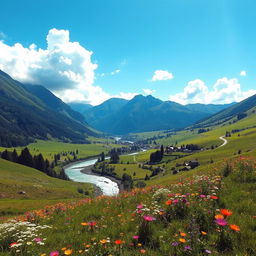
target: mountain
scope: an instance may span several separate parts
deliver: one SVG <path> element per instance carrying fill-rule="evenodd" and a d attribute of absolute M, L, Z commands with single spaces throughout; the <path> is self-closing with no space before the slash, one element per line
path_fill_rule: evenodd
<path fill-rule="evenodd" d="M 86 122 L 84 116 L 80 113 L 74 110 L 51 92 L 44 87 L 39 85 L 21 84 L 20 85 L 32 94 L 38 98 L 49 108 L 68 117 L 72 119 L 80 122 L 86 124 Z"/>
<path fill-rule="evenodd" d="M 92 105 L 83 103 L 78 103 L 72 102 L 67 104 L 74 110 L 82 114 L 89 109 L 93 107 Z"/>
<path fill-rule="evenodd" d="M 68 112 L 61 113 L 56 110 L 52 109 L 57 100 L 51 101 L 51 100 L 46 104 L 47 99 L 41 99 L 26 89 L 27 86 L 21 84 L 13 79 L 7 74 L 1 71 L 0 72 L 0 145 L 7 147 L 22 145 L 25 145 L 37 139 L 46 139 L 50 137 L 56 138 L 64 141 L 78 143 L 86 143 L 86 135 L 94 135 L 94 132 L 85 124 L 80 121 L 75 120 L 73 110 L 68 111 L 69 107 L 65 107 L 63 102 L 59 104 Z M 44 91 L 45 95 L 47 94 L 43 88 L 39 89 Z M 50 101 L 53 105 L 50 107 Z M 73 117 L 71 117 L 71 113 L 73 113 Z"/>
<path fill-rule="evenodd" d="M 197 103 L 195 104 L 190 104 L 186 105 L 186 109 L 187 108 L 193 111 L 202 111 L 204 112 L 212 115 L 229 107 L 230 106 L 234 105 L 236 103 L 226 104 L 201 104 Z"/>
<path fill-rule="evenodd" d="M 215 105 L 205 108 L 200 105 L 196 106 L 192 104 L 188 107 L 171 101 L 162 101 L 150 95 L 148 96 L 137 95 L 129 101 L 122 99 L 114 98 L 110 99 L 99 105 L 91 108 L 84 112 L 84 115 L 89 124 L 93 127 L 108 133 L 117 134 L 125 134 L 129 133 L 151 131 L 156 130 L 173 129 L 182 128 L 193 124 L 197 121 L 210 116 L 213 113 L 223 108 L 224 106 L 219 107 Z"/>
<path fill-rule="evenodd" d="M 256 107 L 256 94 L 238 103 L 234 104 L 227 108 L 217 113 L 210 117 L 200 121 L 200 122 L 194 125 L 193 127 L 204 127 L 218 125 L 231 121 L 235 121 L 244 117 L 248 114 L 252 114 L 248 112 L 251 112 L 255 110 L 251 110 Z"/>

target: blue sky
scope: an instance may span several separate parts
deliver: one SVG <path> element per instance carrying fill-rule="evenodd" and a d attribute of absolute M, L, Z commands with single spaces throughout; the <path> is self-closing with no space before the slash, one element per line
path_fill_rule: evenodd
<path fill-rule="evenodd" d="M 256 35 L 255 31 L 256 19 L 256 3 L 252 0 L 101 0 L 78 0 L 74 1 L 54 0 L 21 1 L 17 0 L 10 0 L 1 2 L 0 31 L 0 68 L 23 82 L 39 83 L 44 85 L 65 101 L 79 101 L 97 104 L 112 96 L 130 98 L 136 94 L 150 94 L 163 100 L 173 100 L 183 104 L 199 102 L 204 103 L 228 103 L 232 101 L 238 101 L 255 93 L 256 69 Z M 75 47 L 74 42 L 78 42 L 79 46 Z M 15 47 L 16 42 L 22 45 Z M 37 46 L 30 47 L 32 43 Z"/>

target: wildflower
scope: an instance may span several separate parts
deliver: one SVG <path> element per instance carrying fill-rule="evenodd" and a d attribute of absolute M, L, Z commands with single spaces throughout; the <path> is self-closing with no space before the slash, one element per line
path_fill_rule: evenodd
<path fill-rule="evenodd" d="M 224 216 L 220 214 L 216 214 L 218 215 L 215 215 L 215 219 L 224 219 Z"/>
<path fill-rule="evenodd" d="M 59 256 L 60 255 L 58 251 L 54 251 L 50 253 L 50 256 Z"/>
<path fill-rule="evenodd" d="M 187 244 L 184 248 L 184 250 L 192 250 L 192 248 L 188 245 Z"/>
<path fill-rule="evenodd" d="M 181 238 L 178 240 L 182 243 L 185 243 L 187 241 L 183 238 Z"/>
<path fill-rule="evenodd" d="M 38 243 L 42 241 L 42 238 L 38 238 L 40 237 L 34 239 L 34 241 Z"/>
<path fill-rule="evenodd" d="M 180 236 L 185 237 L 187 234 L 183 232 L 182 233 L 181 231 Z"/>
<path fill-rule="evenodd" d="M 134 238 L 136 240 L 140 238 L 138 237 L 140 236 L 137 235 L 133 236 L 133 240 Z"/>
<path fill-rule="evenodd" d="M 146 251 L 145 249 L 141 249 L 140 252 L 141 253 L 143 254 L 147 252 Z"/>
<path fill-rule="evenodd" d="M 174 246 L 178 246 L 178 243 L 176 242 L 172 242 L 171 245 Z"/>
<path fill-rule="evenodd" d="M 86 222 L 82 222 L 81 225 L 83 226 L 87 226 L 89 224 Z"/>
<path fill-rule="evenodd" d="M 124 242 L 121 240 L 117 240 L 116 239 L 115 244 L 120 245 Z"/>
<path fill-rule="evenodd" d="M 142 204 L 138 204 L 140 205 L 137 205 L 137 209 L 142 209 L 144 206 Z"/>
<path fill-rule="evenodd" d="M 172 201 L 170 200 L 168 200 L 164 203 L 167 205 L 171 205 L 172 203 Z"/>
<path fill-rule="evenodd" d="M 16 242 L 14 242 L 9 245 L 11 248 L 16 246 L 18 243 Z"/>
<path fill-rule="evenodd" d="M 221 209 L 220 211 L 224 216 L 228 216 L 232 215 L 232 211 L 231 211 L 227 209 Z"/>
<path fill-rule="evenodd" d="M 73 251 L 71 250 L 73 249 L 68 249 L 64 251 L 64 254 L 67 255 L 71 255 Z"/>
<path fill-rule="evenodd" d="M 218 199 L 218 197 L 214 195 L 213 195 L 209 198 L 216 200 Z"/>
<path fill-rule="evenodd" d="M 201 231 L 202 236 L 203 235 L 207 235 L 207 232 Z"/>
<path fill-rule="evenodd" d="M 216 224 L 218 224 L 220 226 L 226 226 L 228 224 L 226 220 L 224 219 L 217 219 L 215 220 Z"/>
<path fill-rule="evenodd" d="M 206 249 L 205 252 L 209 254 L 213 253 L 209 250 L 207 249 Z"/>
<path fill-rule="evenodd" d="M 101 241 L 100 239 L 100 243 L 103 244 L 107 243 L 107 240 L 106 239 L 102 239 Z"/>
<path fill-rule="evenodd" d="M 240 231 L 240 227 L 234 224 L 232 224 L 231 223 L 230 228 L 235 231 Z"/>
<path fill-rule="evenodd" d="M 153 221 L 156 219 L 152 216 L 148 215 L 144 215 L 143 218 L 145 220 L 149 222 Z"/>

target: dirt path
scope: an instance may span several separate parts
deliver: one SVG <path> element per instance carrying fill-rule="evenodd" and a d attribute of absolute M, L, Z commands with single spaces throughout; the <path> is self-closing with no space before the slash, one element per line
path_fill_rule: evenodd
<path fill-rule="evenodd" d="M 223 136 L 220 136 L 219 139 L 221 139 L 223 142 L 224 143 L 220 145 L 219 148 L 224 146 L 229 142 L 224 138 L 224 134 Z"/>

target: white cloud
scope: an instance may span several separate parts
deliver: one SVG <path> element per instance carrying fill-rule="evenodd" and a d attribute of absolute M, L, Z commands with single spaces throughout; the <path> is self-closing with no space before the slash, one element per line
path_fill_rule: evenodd
<path fill-rule="evenodd" d="M 247 74 L 248 73 L 244 70 L 243 69 L 240 73 L 240 76 L 246 76 Z"/>
<path fill-rule="evenodd" d="M 236 78 L 229 79 L 225 77 L 224 78 L 218 79 L 214 85 L 213 84 L 213 89 L 209 90 L 209 89 L 203 81 L 199 79 L 188 82 L 188 85 L 184 88 L 183 92 L 170 96 L 169 99 L 184 105 L 192 103 L 215 104 L 224 104 L 234 102 L 238 102 L 256 93 L 256 90 L 242 91 L 239 82 Z"/>
<path fill-rule="evenodd" d="M 142 89 L 144 93 L 144 94 L 149 95 L 150 95 L 154 94 L 156 90 L 150 89 Z"/>
<path fill-rule="evenodd" d="M 122 70 L 118 69 L 113 71 L 109 74 L 113 75 L 117 74 Z"/>
<path fill-rule="evenodd" d="M 167 80 L 173 79 L 174 78 L 173 74 L 165 70 L 156 70 L 154 73 L 153 77 L 152 77 L 151 81 Z"/>

